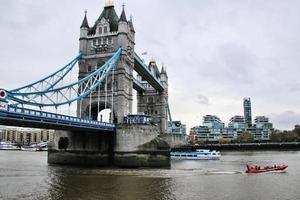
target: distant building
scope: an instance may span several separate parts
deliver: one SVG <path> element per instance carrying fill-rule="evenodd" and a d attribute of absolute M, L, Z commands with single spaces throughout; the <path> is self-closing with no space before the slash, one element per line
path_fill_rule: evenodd
<path fill-rule="evenodd" d="M 245 125 L 246 123 L 247 127 L 251 127 L 252 125 L 252 117 L 251 106 L 251 102 L 250 98 L 244 98 L 243 103 L 244 111 Z"/>
<path fill-rule="evenodd" d="M 203 117 L 203 126 L 205 126 L 211 129 L 220 129 L 224 128 L 224 124 L 220 119 L 220 118 L 214 115 L 207 115 Z"/>
<path fill-rule="evenodd" d="M 228 125 L 229 128 L 244 129 L 246 128 L 245 119 L 243 116 L 235 115 L 237 116 L 233 116 L 230 120 L 229 124 Z"/>
<path fill-rule="evenodd" d="M 54 130 L 38 129 L 27 128 L 15 127 L 11 127 L 1 126 L 0 129 L 0 141 L 6 141 L 18 143 L 23 144 L 44 142 L 49 141 L 47 142 L 53 141 L 53 138 Z"/>
<path fill-rule="evenodd" d="M 185 135 L 186 135 L 186 125 L 181 123 L 181 121 L 172 121 L 172 124 L 169 120 L 168 127 L 168 133 L 176 134 Z"/>
<path fill-rule="evenodd" d="M 228 124 L 228 127 L 225 127 L 224 123 L 217 116 L 213 115 L 207 115 L 203 117 L 203 121 L 202 126 L 196 126 L 192 128 L 190 132 L 194 136 L 191 139 L 209 142 L 217 142 L 221 139 L 225 139 L 234 140 L 238 138 L 243 132 L 250 132 L 254 137 L 254 141 L 266 141 L 270 140 L 270 135 L 274 129 L 272 124 L 267 117 L 263 116 L 257 116 L 254 121 L 254 124 L 252 124 L 251 103 L 250 98 L 245 98 L 243 103 L 244 107 L 244 116 L 236 115 L 231 118 Z"/>

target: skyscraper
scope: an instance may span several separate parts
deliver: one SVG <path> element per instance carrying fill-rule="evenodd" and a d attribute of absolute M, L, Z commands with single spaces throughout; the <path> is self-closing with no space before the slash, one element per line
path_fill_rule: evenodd
<path fill-rule="evenodd" d="M 244 110 L 244 115 L 245 123 L 247 127 L 251 127 L 252 125 L 252 117 L 251 106 L 251 102 L 250 98 L 244 98 L 243 102 Z"/>

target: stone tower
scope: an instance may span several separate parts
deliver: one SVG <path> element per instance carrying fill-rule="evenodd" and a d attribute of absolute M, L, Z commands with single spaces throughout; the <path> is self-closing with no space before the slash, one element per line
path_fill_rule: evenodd
<path fill-rule="evenodd" d="M 138 113 L 152 116 L 153 120 L 153 122 L 159 125 L 161 133 L 165 133 L 167 132 L 168 124 L 168 113 L 167 109 L 168 103 L 168 78 L 166 70 L 164 66 L 162 68 L 160 72 L 155 61 L 150 61 L 148 68 L 155 75 L 157 79 L 161 80 L 161 84 L 163 85 L 164 89 L 162 92 L 158 92 L 145 81 L 140 77 L 137 78 L 142 82 L 146 89 L 145 92 L 138 92 L 137 95 L 137 109 Z"/>
<path fill-rule="evenodd" d="M 93 26 L 89 26 L 86 12 L 80 28 L 79 50 L 83 56 L 79 63 L 79 79 L 80 79 L 88 75 L 97 68 L 101 67 L 119 48 L 123 49 L 120 59 L 114 72 L 114 77 L 112 82 L 112 75 L 109 76 L 107 80 L 107 84 L 103 83 L 101 85 L 92 95 L 85 98 L 77 103 L 77 115 L 83 118 L 88 118 L 97 119 L 98 112 L 106 108 L 110 108 L 112 111 L 111 118 L 112 116 L 115 123 L 122 123 L 125 115 L 132 113 L 132 101 L 133 79 L 134 55 L 135 37 L 135 33 L 132 22 L 132 19 L 127 20 L 124 8 L 124 5 L 120 17 L 116 13 L 113 5 L 111 1 L 108 1 L 99 17 L 96 21 Z"/>

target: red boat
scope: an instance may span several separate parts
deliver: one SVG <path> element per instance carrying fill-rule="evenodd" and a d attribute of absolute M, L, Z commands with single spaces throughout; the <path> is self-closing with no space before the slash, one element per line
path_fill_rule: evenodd
<path fill-rule="evenodd" d="M 276 171 L 280 171 L 284 170 L 288 167 L 287 165 L 275 166 L 277 165 L 271 166 L 262 167 L 258 166 L 251 166 L 247 165 L 247 169 L 246 173 L 260 173 L 267 172 Z"/>

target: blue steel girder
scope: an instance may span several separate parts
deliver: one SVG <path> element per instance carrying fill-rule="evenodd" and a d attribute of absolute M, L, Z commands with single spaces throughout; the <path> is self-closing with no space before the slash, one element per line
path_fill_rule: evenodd
<path fill-rule="evenodd" d="M 0 109 L 0 124 L 3 125 L 18 126 L 34 128 L 43 128 L 61 130 L 78 130 L 98 131 L 115 132 L 115 125 L 110 123 L 95 121 L 93 120 L 83 119 L 76 117 L 47 112 L 18 107 L 9 106 L 5 109 Z"/>
<path fill-rule="evenodd" d="M 88 96 L 97 89 L 98 86 L 112 73 L 113 69 L 117 66 L 117 62 L 118 62 L 122 51 L 121 47 L 105 64 L 87 76 L 75 82 L 61 87 L 53 88 L 49 89 L 45 91 L 23 92 L 17 91 L 11 90 L 13 91 L 7 91 L 7 100 L 25 105 L 30 105 L 34 106 L 43 107 L 49 106 L 56 107 L 67 104 L 71 105 L 70 104 L 83 98 Z"/>
<path fill-rule="evenodd" d="M 134 61 L 135 59 L 134 66 L 134 70 L 148 82 L 153 88 L 160 92 L 164 90 L 164 88 L 160 80 L 149 70 L 147 66 L 142 60 L 135 52 L 134 55 Z"/>
<path fill-rule="evenodd" d="M 138 80 L 134 78 L 133 81 L 133 87 L 136 91 L 140 92 L 144 92 L 146 90 L 143 84 Z"/>

